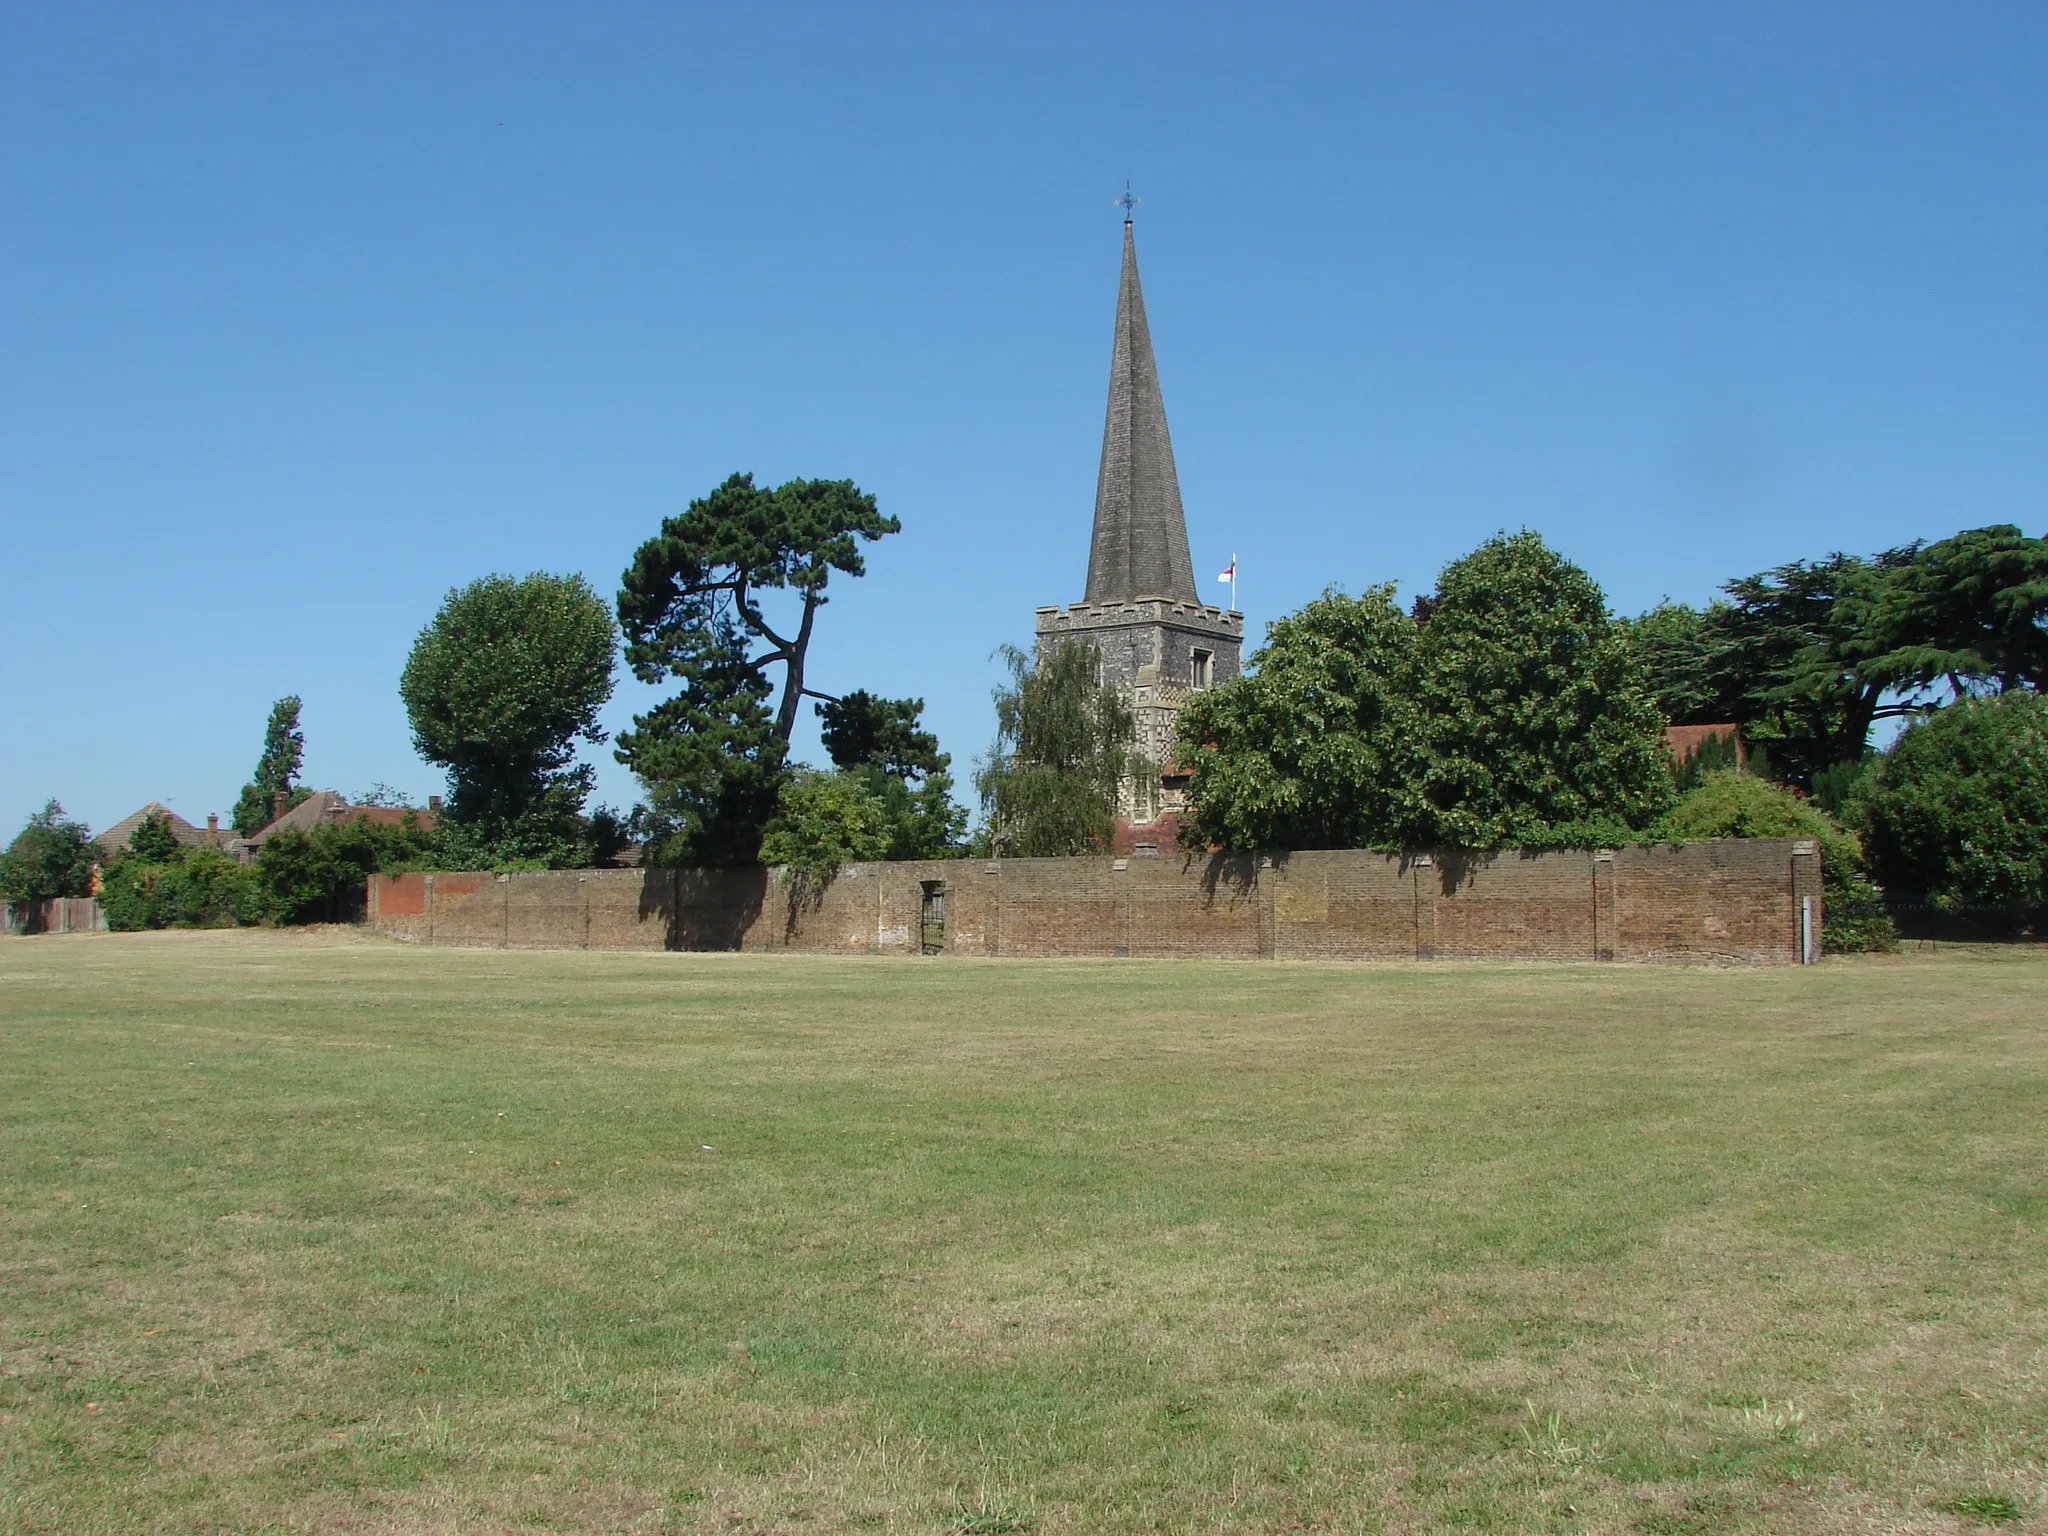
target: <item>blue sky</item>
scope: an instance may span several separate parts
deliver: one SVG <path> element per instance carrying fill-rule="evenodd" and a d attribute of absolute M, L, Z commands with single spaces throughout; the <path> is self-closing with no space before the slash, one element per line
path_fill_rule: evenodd
<path fill-rule="evenodd" d="M 988 745 L 995 646 L 1029 639 L 1033 607 L 1081 594 L 1116 287 L 1122 183 L 1136 184 L 1140 257 L 1199 575 L 1239 553 L 1250 633 L 1330 585 L 1428 587 L 1437 569 L 1501 527 L 1536 527 L 1630 612 L 1781 561 L 2010 520 L 2038 534 L 2048 516 L 2048 6 L 2025 4 L 1011 6 L 36 5 L 6 0 L 0 34 L 0 820 L 11 828 L 50 795 L 99 826 L 156 797 L 195 819 L 231 808 L 275 696 L 304 695 L 308 781 L 352 793 L 381 780 L 423 795 L 439 781 L 412 753 L 395 683 L 412 638 L 450 587 L 490 571 L 582 571 L 608 596 L 637 542 L 728 473 L 854 478 L 905 524 L 822 615 L 815 685 L 917 695 L 961 765 Z M 599 748 L 602 797 L 630 804 L 633 783 Z M 656 696 L 622 676 L 612 726 Z"/>

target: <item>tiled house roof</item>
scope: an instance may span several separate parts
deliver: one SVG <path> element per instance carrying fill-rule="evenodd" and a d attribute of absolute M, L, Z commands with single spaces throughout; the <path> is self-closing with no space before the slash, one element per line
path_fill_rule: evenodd
<path fill-rule="evenodd" d="M 320 825 L 331 822 L 361 821 L 384 825 L 401 825 L 408 815 L 415 816 L 422 831 L 432 832 L 438 819 L 432 810 L 419 811 L 393 807 L 353 805 L 337 791 L 314 791 L 284 815 L 253 834 L 247 841 L 251 849 L 258 848 L 271 833 L 281 830 L 310 832 Z"/>
<path fill-rule="evenodd" d="M 127 847 L 135 831 L 152 815 L 162 815 L 168 820 L 172 834 L 181 845 L 198 847 L 208 841 L 206 831 L 194 825 L 160 802 L 153 800 L 98 835 L 96 840 L 109 855 L 118 849 Z"/>
<path fill-rule="evenodd" d="M 1699 752 L 1709 740 L 1732 738 L 1739 762 L 1746 761 L 1747 750 L 1738 725 L 1734 723 L 1714 723 L 1716 724 L 1672 725 L 1666 727 L 1664 738 L 1674 760 L 1681 763 Z"/>

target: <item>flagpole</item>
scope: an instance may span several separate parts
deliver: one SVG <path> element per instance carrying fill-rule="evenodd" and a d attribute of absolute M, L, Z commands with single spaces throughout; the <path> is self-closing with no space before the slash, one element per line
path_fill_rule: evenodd
<path fill-rule="evenodd" d="M 1231 572 L 1231 608 L 1233 612 L 1237 611 L 1237 553 L 1233 552 L 1230 568 Z"/>

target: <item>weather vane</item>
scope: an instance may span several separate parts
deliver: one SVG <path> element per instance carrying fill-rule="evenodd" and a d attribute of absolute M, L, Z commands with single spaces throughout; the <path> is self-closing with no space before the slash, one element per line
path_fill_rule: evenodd
<path fill-rule="evenodd" d="M 1114 201 L 1114 206 L 1118 206 L 1124 209 L 1127 223 L 1131 222 L 1132 211 L 1142 199 L 1133 195 L 1129 181 L 1127 180 L 1124 194 Z"/>

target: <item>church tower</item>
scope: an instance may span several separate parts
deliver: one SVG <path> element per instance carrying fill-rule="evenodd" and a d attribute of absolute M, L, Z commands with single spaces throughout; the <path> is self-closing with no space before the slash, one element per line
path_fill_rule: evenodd
<path fill-rule="evenodd" d="M 1197 594 L 1176 470 L 1138 274 L 1132 221 L 1126 218 L 1105 425 L 1085 595 L 1081 603 L 1037 609 L 1036 632 L 1040 652 L 1068 637 L 1092 641 L 1101 655 L 1103 682 L 1123 690 L 1138 720 L 1138 749 L 1161 770 L 1160 777 L 1124 786 L 1117 827 L 1117 851 L 1155 850 L 1172 845 L 1184 776 L 1171 761 L 1174 718 L 1188 694 L 1239 675 L 1243 629 L 1242 614 L 1204 604 Z"/>

